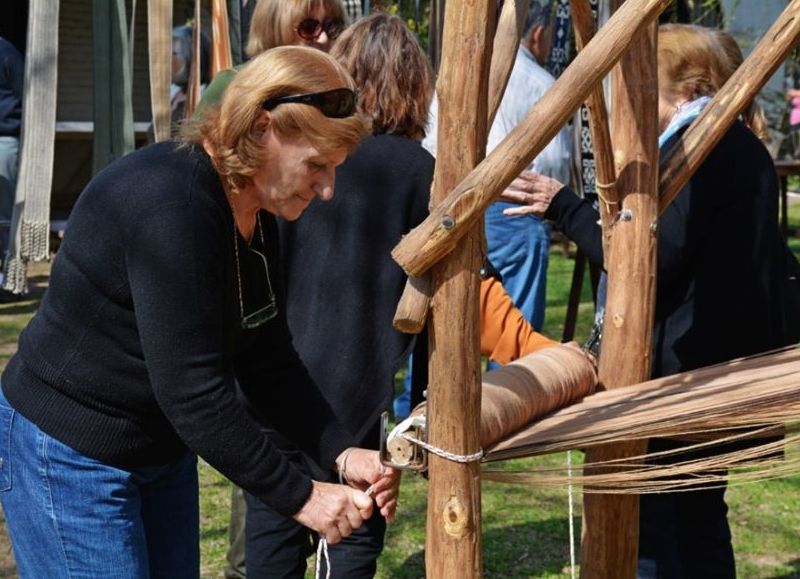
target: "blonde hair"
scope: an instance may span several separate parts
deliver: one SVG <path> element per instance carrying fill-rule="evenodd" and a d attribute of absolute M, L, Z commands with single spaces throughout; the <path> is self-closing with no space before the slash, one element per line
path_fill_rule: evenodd
<path fill-rule="evenodd" d="M 658 44 L 658 73 L 659 91 L 668 95 L 694 99 L 704 96 L 713 96 L 724 82 L 723 71 L 726 67 L 727 57 L 722 49 L 706 29 L 695 25 L 677 24 L 666 24 L 659 27 Z"/>
<path fill-rule="evenodd" d="M 341 0 L 258 0 L 252 16 L 246 52 L 248 56 L 253 57 L 269 49 L 281 46 L 296 44 L 297 38 L 296 25 L 319 8 L 324 10 L 327 18 L 341 19 L 346 25 L 347 19 Z"/>
<path fill-rule="evenodd" d="M 694 99 L 704 96 L 713 96 L 725 83 L 736 70 L 743 60 L 742 54 L 734 38 L 726 32 L 689 24 L 664 24 L 659 27 L 658 48 L 658 71 L 659 91 L 673 97 L 680 96 L 690 99 Z M 751 101 L 741 112 L 747 126 L 763 141 L 766 134 L 766 124 L 760 108 Z"/>
<path fill-rule="evenodd" d="M 434 88 L 433 71 L 427 56 L 420 46 L 415 36 L 408 28 L 401 18 L 378 12 L 359 20 L 348 28 L 335 43 L 330 54 L 339 61 L 352 76 L 359 88 L 359 110 L 372 119 L 374 132 L 391 133 L 405 136 L 415 140 L 423 140 L 428 119 L 428 112 Z"/>
<path fill-rule="evenodd" d="M 285 46 L 266 51 L 251 61 L 238 72 L 224 93 L 220 104 L 210 107 L 201 115 L 188 121 L 180 130 L 183 142 L 206 144 L 213 152 L 214 162 L 218 171 L 236 193 L 248 184 L 252 176 L 263 163 L 264 149 L 262 142 L 263 126 L 258 122 L 262 117 L 263 103 L 272 98 L 296 94 L 321 92 L 341 88 L 355 89 L 354 82 L 342 66 L 324 52 L 309 47 Z M 269 125 L 278 135 L 289 138 L 304 137 L 324 155 L 343 149 L 351 153 L 368 130 L 369 122 L 360 114 L 338 119 L 327 117 L 315 107 L 305 104 L 289 103 L 280 105 L 269 112 Z"/>

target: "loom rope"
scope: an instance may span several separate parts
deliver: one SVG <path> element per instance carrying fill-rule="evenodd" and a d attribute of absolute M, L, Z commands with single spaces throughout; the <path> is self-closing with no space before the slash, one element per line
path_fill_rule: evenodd
<path fill-rule="evenodd" d="M 413 437 L 405 433 L 398 435 L 404 439 L 423 448 L 424 449 L 444 459 L 460 463 L 467 463 L 479 461 L 483 458 L 484 452 L 482 448 L 475 452 L 470 454 L 457 454 L 435 446 Z"/>

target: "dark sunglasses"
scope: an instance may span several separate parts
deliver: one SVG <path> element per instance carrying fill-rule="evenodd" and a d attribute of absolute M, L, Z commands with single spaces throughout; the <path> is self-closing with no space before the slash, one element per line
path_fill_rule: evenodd
<path fill-rule="evenodd" d="M 282 104 L 293 103 L 299 103 L 313 106 L 322 112 L 326 117 L 335 118 L 345 118 L 351 116 L 356 111 L 356 93 L 350 89 L 346 88 L 340 88 L 322 92 L 285 96 L 269 99 L 263 103 L 262 108 L 269 111 Z"/>
<path fill-rule="evenodd" d="M 309 41 L 315 41 L 324 31 L 330 40 L 334 40 L 340 35 L 344 28 L 344 22 L 340 19 L 335 19 L 331 18 L 327 19 L 322 22 L 313 18 L 308 18 L 301 21 L 297 26 L 295 30 L 302 39 Z"/>

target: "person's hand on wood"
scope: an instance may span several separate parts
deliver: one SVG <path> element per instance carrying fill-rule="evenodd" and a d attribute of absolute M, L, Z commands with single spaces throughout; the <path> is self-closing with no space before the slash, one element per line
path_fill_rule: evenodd
<path fill-rule="evenodd" d="M 515 216 L 532 214 L 539 217 L 543 217 L 554 197 L 564 186 L 560 181 L 531 171 L 523 171 L 500 196 L 503 200 L 519 204 L 520 207 L 508 208 L 503 211 L 504 215 Z"/>
<path fill-rule="evenodd" d="M 326 539 L 329 544 L 335 544 L 351 534 L 362 525 L 364 521 L 371 517 L 373 509 L 373 502 L 369 495 L 356 489 L 341 485 L 316 481 L 312 481 L 313 486 L 311 494 L 305 504 L 293 517 L 297 522 L 317 532 Z"/>
<path fill-rule="evenodd" d="M 359 448 L 348 448 L 336 460 L 338 470 L 343 481 L 354 487 L 368 492 L 374 499 L 383 517 L 390 523 L 394 519 L 399 491 L 401 471 L 386 466 L 381 463 L 378 452 Z"/>

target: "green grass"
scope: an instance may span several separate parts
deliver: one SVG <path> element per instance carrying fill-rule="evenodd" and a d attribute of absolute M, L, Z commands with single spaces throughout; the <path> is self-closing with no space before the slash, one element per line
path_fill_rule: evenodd
<path fill-rule="evenodd" d="M 482 488 L 483 555 L 486 577 L 508 578 L 527 577 L 544 579 L 569 577 L 569 529 L 568 498 L 566 490 L 503 484 L 485 481 Z M 800 475 L 783 480 L 735 486 L 729 492 L 730 515 L 740 579 L 800 579 Z M 424 578 L 424 554 L 427 481 L 419 476 L 404 474 L 398 516 L 387 532 L 386 547 L 379 561 L 378 578 Z M 199 467 L 201 486 L 201 545 L 203 578 L 221 577 L 225 562 L 229 510 L 230 484 L 202 460 Z M 561 338 L 574 261 L 564 258 L 560 247 L 554 247 L 548 277 L 548 306 L 544 334 Z M 35 300 L 0 306 L 0 366 L 14 352 L 19 332 L 36 309 Z M 565 464 L 565 453 L 513 461 L 492 468 L 528 470 Z M 587 273 L 575 339 L 582 340 L 587 335 L 593 311 Z M 15 577 L 5 534 L 0 533 L 0 577 Z M 38 266 L 34 273 L 34 297 L 38 297 L 46 283 L 46 267 Z M 574 523 L 578 540 L 580 536 L 580 493 L 575 495 Z M 789 208 L 792 227 L 800 227 L 800 204 Z M 796 254 L 800 254 L 800 239 L 794 238 L 789 242 Z"/>

